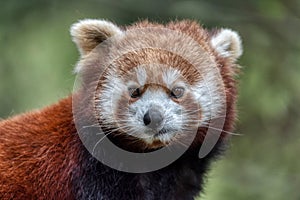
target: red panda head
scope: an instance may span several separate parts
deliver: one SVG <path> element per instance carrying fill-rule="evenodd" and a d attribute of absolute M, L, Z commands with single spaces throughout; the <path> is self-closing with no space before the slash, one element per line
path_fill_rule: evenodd
<path fill-rule="evenodd" d="M 213 119 L 224 118 L 224 125 L 221 130 L 227 131 L 231 129 L 235 116 L 234 106 L 236 98 L 236 83 L 234 79 L 237 69 L 235 62 L 242 54 L 241 40 L 237 33 L 228 29 L 217 30 L 209 32 L 193 21 L 181 21 L 171 22 L 165 25 L 151 23 L 144 21 L 122 29 L 110 22 L 102 20 L 84 20 L 72 25 L 71 34 L 81 54 L 81 58 L 76 67 L 75 71 L 83 77 L 83 83 L 85 90 L 89 92 L 90 99 L 85 103 L 94 110 L 89 114 L 95 116 L 100 126 L 104 128 L 107 134 L 117 137 L 130 138 L 133 142 L 129 145 L 135 145 L 145 149 L 153 149 L 175 143 L 186 145 L 197 137 L 195 141 L 203 141 L 208 125 Z"/>

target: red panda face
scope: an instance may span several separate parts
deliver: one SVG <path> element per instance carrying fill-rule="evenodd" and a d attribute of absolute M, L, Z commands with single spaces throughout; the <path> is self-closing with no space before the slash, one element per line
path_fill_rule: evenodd
<path fill-rule="evenodd" d="M 147 148 L 157 148 L 172 143 L 181 143 L 188 146 L 190 141 L 194 138 L 199 126 L 207 124 L 212 116 L 219 116 L 224 109 L 225 105 L 225 99 L 222 87 L 223 81 L 217 76 L 219 72 L 217 69 L 215 61 L 208 55 L 202 57 L 201 61 L 196 61 L 199 65 L 195 66 L 187 60 L 175 52 L 164 51 L 160 49 L 142 49 L 136 50 L 135 55 L 129 54 L 124 54 L 109 66 L 104 73 L 103 79 L 99 82 L 97 91 L 95 95 L 95 110 L 104 126 L 112 127 L 118 129 L 118 134 L 122 133 L 133 137 L 144 142 Z M 207 70 L 205 65 L 211 65 L 211 69 Z M 206 81 L 211 79 L 211 83 Z"/>
<path fill-rule="evenodd" d="M 124 134 L 128 134 L 144 141 L 147 145 L 151 146 L 155 143 L 156 145 L 165 145 L 179 138 L 184 135 L 188 136 L 186 130 L 195 130 L 199 125 L 201 118 L 201 110 L 198 102 L 193 94 L 192 87 L 187 82 L 181 74 L 180 71 L 169 66 L 158 64 L 148 64 L 139 66 L 134 68 L 123 76 L 119 81 L 114 81 L 107 89 L 104 85 L 103 90 L 99 90 L 99 103 L 97 106 L 103 120 L 110 118 L 113 122 Z M 115 97 L 102 95 L 104 93 L 116 90 L 111 93 Z M 105 105 L 106 102 L 111 102 L 111 106 Z M 120 86 L 115 84 L 120 82 Z M 114 97 L 114 102 L 110 101 Z M 119 88 L 118 92 L 115 87 Z M 112 89 L 111 85 L 114 85 Z"/>
<path fill-rule="evenodd" d="M 230 30 L 224 30 L 211 35 L 195 23 L 190 24 L 186 22 L 172 23 L 165 27 L 158 25 L 143 23 L 138 24 L 123 30 L 106 21 L 86 21 L 74 25 L 71 32 L 82 54 L 82 58 L 77 66 L 76 71 L 83 74 L 89 88 L 93 88 L 93 101 L 94 113 L 99 120 L 101 125 L 109 130 L 109 134 L 118 134 L 127 135 L 143 142 L 146 148 L 153 149 L 173 143 L 180 143 L 184 145 L 189 145 L 187 141 L 192 141 L 200 128 L 207 126 L 211 119 L 225 116 L 228 108 L 228 88 L 234 73 L 234 62 L 241 54 L 240 40 L 237 34 Z M 224 81 L 225 76 L 230 78 Z"/>

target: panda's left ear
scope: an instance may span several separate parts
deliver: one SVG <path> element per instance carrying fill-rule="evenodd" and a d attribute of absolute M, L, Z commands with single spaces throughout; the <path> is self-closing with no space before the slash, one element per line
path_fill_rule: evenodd
<path fill-rule="evenodd" d="M 72 25 L 70 31 L 73 40 L 77 46 L 81 54 L 82 55 L 86 55 L 102 42 L 111 37 L 117 34 L 121 34 L 122 30 L 116 25 L 111 22 L 104 20 L 89 19 L 85 19 L 78 22 Z"/>
<path fill-rule="evenodd" d="M 210 41 L 211 45 L 221 57 L 229 58 L 235 61 L 241 56 L 243 51 L 242 48 L 242 43 L 240 37 L 237 32 L 234 31 L 229 29 L 221 29 L 210 38 Z"/>

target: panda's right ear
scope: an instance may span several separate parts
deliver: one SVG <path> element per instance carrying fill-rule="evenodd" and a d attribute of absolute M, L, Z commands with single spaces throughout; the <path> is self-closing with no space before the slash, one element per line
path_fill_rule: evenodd
<path fill-rule="evenodd" d="M 241 56 L 243 51 L 242 46 L 242 42 L 240 37 L 238 33 L 232 30 L 228 29 L 222 29 L 217 31 L 217 33 L 212 36 L 210 42 L 212 46 L 221 57 L 228 58 L 234 61 L 235 61 Z"/>
<path fill-rule="evenodd" d="M 82 56 L 86 55 L 87 54 L 91 51 L 99 44 L 110 37 L 111 37 L 117 34 L 121 34 L 122 30 L 116 25 L 111 22 L 104 20 L 89 19 L 85 19 L 78 22 L 72 25 L 70 31 L 73 40 L 77 46 Z"/>

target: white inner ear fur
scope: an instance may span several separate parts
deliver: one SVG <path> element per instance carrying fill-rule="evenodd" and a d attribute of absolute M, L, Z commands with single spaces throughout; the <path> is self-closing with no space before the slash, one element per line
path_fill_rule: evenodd
<path fill-rule="evenodd" d="M 70 33 L 74 42 L 77 46 L 82 56 L 88 53 L 100 43 L 106 39 L 113 36 L 117 34 L 121 34 L 122 30 L 116 25 L 111 22 L 104 20 L 88 19 L 84 19 L 72 25 L 70 29 Z"/>
<path fill-rule="evenodd" d="M 212 37 L 210 42 L 212 46 L 217 52 L 220 56 L 225 57 L 231 58 L 234 60 L 238 59 L 242 54 L 243 50 L 242 49 L 242 43 L 240 37 L 237 32 L 234 31 L 229 29 L 222 29 L 221 31 Z"/>

